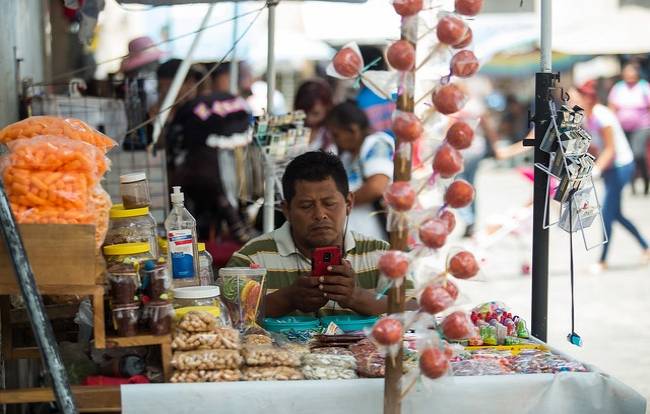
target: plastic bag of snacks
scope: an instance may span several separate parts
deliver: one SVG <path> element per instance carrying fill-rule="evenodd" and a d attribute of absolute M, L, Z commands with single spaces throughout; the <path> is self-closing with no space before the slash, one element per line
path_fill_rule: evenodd
<path fill-rule="evenodd" d="M 208 370 L 231 369 L 238 369 L 243 361 L 238 350 L 234 350 L 212 349 L 210 350 L 202 350 L 183 352 L 178 352 L 174 353 L 171 363 L 174 368 L 181 371 L 192 370 Z"/>
<path fill-rule="evenodd" d="M 178 371 L 174 373 L 170 380 L 171 383 L 184 383 L 207 382 L 215 382 L 238 381 L 241 379 L 241 372 L 238 368 L 233 370 L 198 370 Z"/>
<path fill-rule="evenodd" d="M 178 323 L 178 328 L 186 332 L 192 333 L 193 332 L 215 332 L 218 327 L 220 327 L 220 323 L 216 317 L 207 312 L 195 311 L 190 311 L 181 318 Z"/>
<path fill-rule="evenodd" d="M 241 345 L 238 331 L 231 328 L 217 328 L 212 332 L 208 332 L 190 333 L 179 330 L 175 333 L 172 343 L 172 349 L 183 351 L 211 349 L 232 349 L 236 350 L 240 349 Z"/>
<path fill-rule="evenodd" d="M 5 143 L 23 138 L 30 138 L 41 135 L 58 135 L 67 137 L 73 140 L 83 141 L 101 149 L 104 153 L 117 145 L 115 141 L 91 127 L 83 121 L 72 118 L 62 118 L 51 116 L 33 116 L 24 120 L 9 125 L 0 131 L 0 142 Z"/>
<path fill-rule="evenodd" d="M 243 369 L 242 379 L 248 381 L 284 380 L 301 380 L 305 378 L 299 369 L 283 366 L 278 367 L 247 367 Z"/>
<path fill-rule="evenodd" d="M 249 345 L 243 347 L 242 354 L 247 365 L 252 366 L 280 366 L 299 367 L 301 364 L 300 356 L 280 347 L 260 345 Z"/>

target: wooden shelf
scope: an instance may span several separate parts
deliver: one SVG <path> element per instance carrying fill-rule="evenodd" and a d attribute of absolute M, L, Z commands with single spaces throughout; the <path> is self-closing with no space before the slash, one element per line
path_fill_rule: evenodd
<path fill-rule="evenodd" d="M 121 347 L 131 347 L 155 345 L 171 344 L 171 336 L 169 335 L 156 336 L 152 335 L 138 335 L 130 337 L 106 336 L 106 344 L 108 348 Z"/>
<path fill-rule="evenodd" d="M 81 412 L 121 412 L 121 403 L 120 386 L 73 386 L 72 389 L 78 407 Z M 0 390 L 0 405 L 9 404 L 18 404 L 56 401 L 52 388 L 27 388 L 25 389 L 18 389 Z"/>

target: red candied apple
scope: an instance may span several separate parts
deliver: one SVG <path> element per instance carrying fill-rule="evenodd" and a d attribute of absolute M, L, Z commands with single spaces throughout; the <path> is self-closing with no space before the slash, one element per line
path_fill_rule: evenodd
<path fill-rule="evenodd" d="M 430 219 L 421 224 L 419 231 L 419 236 L 423 244 L 430 248 L 438 249 L 445 244 L 448 234 L 446 222 L 438 218 Z"/>
<path fill-rule="evenodd" d="M 419 364 L 421 372 L 427 377 L 433 379 L 441 378 L 449 369 L 449 359 L 445 351 L 438 348 L 431 348 L 427 348 L 422 351 L 420 355 Z"/>
<path fill-rule="evenodd" d="M 478 60 L 473 52 L 469 50 L 461 50 L 453 56 L 450 63 L 451 71 L 452 75 L 463 78 L 469 77 L 473 75 L 477 72 L 479 68 L 479 64 Z"/>
<path fill-rule="evenodd" d="M 414 67 L 416 55 L 414 47 L 408 40 L 398 40 L 388 47 L 386 56 L 389 63 L 392 67 L 400 71 L 408 71 Z"/>
<path fill-rule="evenodd" d="M 448 279 L 442 284 L 454 301 L 458 298 L 459 292 L 458 287 L 450 280 Z"/>
<path fill-rule="evenodd" d="M 483 0 L 455 0 L 455 9 L 457 13 L 467 16 L 475 16 L 481 11 L 483 4 Z"/>
<path fill-rule="evenodd" d="M 416 14 L 423 9 L 423 0 L 393 0 L 393 6 L 397 14 L 401 16 L 411 16 Z"/>
<path fill-rule="evenodd" d="M 392 130 L 400 141 L 412 142 L 420 138 L 423 132 L 423 128 L 420 120 L 415 114 L 407 112 L 398 112 L 393 119 L 392 126 Z"/>
<path fill-rule="evenodd" d="M 433 164 L 433 168 L 435 172 L 439 173 L 442 178 L 449 178 L 460 172 L 463 166 L 463 158 L 459 151 L 448 144 L 442 144 L 438 149 L 434 157 Z"/>
<path fill-rule="evenodd" d="M 465 149 L 470 147 L 474 136 L 474 132 L 472 128 L 466 123 L 462 121 L 457 121 L 449 128 L 446 134 L 446 141 L 453 147 L 459 150 Z"/>
<path fill-rule="evenodd" d="M 395 250 L 388 250 L 380 258 L 378 262 L 378 267 L 381 273 L 392 279 L 396 279 L 404 277 L 408 271 L 409 265 L 409 259 L 407 254 L 401 251 Z"/>
<path fill-rule="evenodd" d="M 446 223 L 447 227 L 447 233 L 449 234 L 454 230 L 456 223 L 456 221 L 454 213 L 449 210 L 444 210 L 439 216 L 440 219 Z"/>
<path fill-rule="evenodd" d="M 468 27 L 466 33 L 460 42 L 456 44 L 452 45 L 452 48 L 457 49 L 461 49 L 466 47 L 472 42 L 473 38 L 473 33 L 470 27 Z"/>
<path fill-rule="evenodd" d="M 436 32 L 439 42 L 449 45 L 454 45 L 459 43 L 463 40 L 468 28 L 464 21 L 460 18 L 454 15 L 447 15 L 439 20 L 436 28 Z"/>
<path fill-rule="evenodd" d="M 337 73 L 344 77 L 352 77 L 357 76 L 362 69 L 363 63 L 361 56 L 356 51 L 349 47 L 345 47 L 337 52 L 333 60 L 333 66 Z"/>
<path fill-rule="evenodd" d="M 452 257 L 449 262 L 448 271 L 455 277 L 461 279 L 468 279 L 476 276 L 479 270 L 479 266 L 473 254 L 467 251 L 461 251 Z"/>
<path fill-rule="evenodd" d="M 398 211 L 408 211 L 413 207 L 416 197 L 416 192 L 411 186 L 409 182 L 403 181 L 396 181 L 390 185 L 384 194 L 384 199 L 389 206 Z"/>
<path fill-rule="evenodd" d="M 383 318 L 374 325 L 371 333 L 372 337 L 380 344 L 386 346 L 397 344 L 402 340 L 402 323 L 396 319 L 388 318 Z"/>
<path fill-rule="evenodd" d="M 423 291 L 420 297 L 419 303 L 422 310 L 432 315 L 443 311 L 453 304 L 454 300 L 446 289 L 439 285 L 434 286 L 427 286 Z"/>
<path fill-rule="evenodd" d="M 462 311 L 455 311 L 444 318 L 441 326 L 445 337 L 452 340 L 458 340 L 467 339 L 473 336 L 475 332 L 474 326 L 468 316 Z"/>
<path fill-rule="evenodd" d="M 437 88 L 437 90 L 433 92 L 432 101 L 437 111 L 445 115 L 448 115 L 460 111 L 464 106 L 466 99 L 465 95 L 456 84 L 450 83 Z"/>
<path fill-rule="evenodd" d="M 455 208 L 460 208 L 464 207 L 468 205 L 473 201 L 475 192 L 473 186 L 466 181 L 461 179 L 457 179 L 447 188 L 445 195 L 445 201 L 450 207 Z"/>

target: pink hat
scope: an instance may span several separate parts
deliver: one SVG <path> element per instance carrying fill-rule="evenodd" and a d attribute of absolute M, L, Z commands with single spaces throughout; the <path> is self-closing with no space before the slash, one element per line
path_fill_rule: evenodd
<path fill-rule="evenodd" d="M 122 60 L 120 70 L 122 72 L 130 72 L 150 63 L 158 61 L 162 57 L 163 57 L 165 53 L 156 48 L 151 38 L 147 36 L 143 36 L 131 40 L 128 45 L 129 53 L 127 57 Z"/>

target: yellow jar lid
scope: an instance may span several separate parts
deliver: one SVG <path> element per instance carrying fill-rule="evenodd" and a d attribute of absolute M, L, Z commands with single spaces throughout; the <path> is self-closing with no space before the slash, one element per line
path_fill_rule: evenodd
<path fill-rule="evenodd" d="M 198 247 L 198 251 L 201 252 L 205 251 L 206 250 L 205 243 L 200 242 L 196 244 L 199 246 Z"/>
<path fill-rule="evenodd" d="M 149 207 L 138 208 L 134 209 L 124 209 L 123 204 L 116 204 L 110 209 L 109 214 L 110 218 L 126 218 L 142 216 L 149 214 Z"/>
<path fill-rule="evenodd" d="M 149 243 L 126 243 L 124 244 L 119 244 L 104 246 L 103 250 L 105 255 L 110 256 L 128 255 L 142 253 L 146 253 L 150 251 Z"/>

